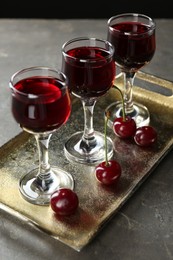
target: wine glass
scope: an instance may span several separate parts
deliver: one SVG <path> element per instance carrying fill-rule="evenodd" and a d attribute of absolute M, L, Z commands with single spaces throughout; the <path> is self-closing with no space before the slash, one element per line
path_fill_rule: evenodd
<path fill-rule="evenodd" d="M 105 156 L 105 135 L 98 131 L 95 131 L 93 125 L 93 115 L 94 107 L 99 97 L 101 97 L 106 94 L 108 90 L 112 87 L 115 76 L 115 63 L 113 59 L 114 47 L 107 40 L 85 37 L 79 37 L 70 40 L 63 44 L 62 49 L 62 70 L 67 76 L 70 91 L 73 95 L 81 100 L 84 112 L 84 131 L 79 131 L 73 134 L 66 142 L 64 147 L 65 155 L 69 161 L 93 165 L 104 160 Z M 107 136 L 107 150 L 108 158 L 111 158 L 113 154 L 113 144 L 111 139 Z"/>
<path fill-rule="evenodd" d="M 38 67 L 32 67 L 21 70 L 12 75 L 9 83 L 12 99 L 12 113 L 14 118 L 23 130 L 28 132 L 34 135 L 37 143 L 39 155 L 39 166 L 24 175 L 20 180 L 19 189 L 24 199 L 31 203 L 41 205 L 49 204 L 51 195 L 57 188 L 66 187 L 72 189 L 74 188 L 74 181 L 72 176 L 59 167 L 51 166 L 48 161 L 48 147 L 51 136 L 58 129 L 65 124 L 69 117 L 71 112 L 71 100 L 67 85 L 67 78 L 62 72 L 49 68 L 36 66 Z"/>
<path fill-rule="evenodd" d="M 155 36 L 155 22 L 151 18 L 147 16 L 142 14 L 130 13 L 124 13 L 112 17 L 108 20 L 107 25 L 108 25 L 107 38 L 113 45 L 115 50 L 114 55 L 114 60 L 118 68 L 120 68 L 124 78 L 124 91 L 123 95 L 125 106 L 125 113 L 133 118 L 138 126 L 149 125 L 150 121 L 150 114 L 146 106 L 142 104 L 133 101 L 133 95 L 132 95 L 134 79 L 137 71 L 150 62 L 155 52 L 156 47 Z M 109 105 L 106 110 L 110 110 L 110 118 L 108 124 L 111 128 L 112 127 L 114 119 L 122 115 L 122 103 L 120 100 Z"/>

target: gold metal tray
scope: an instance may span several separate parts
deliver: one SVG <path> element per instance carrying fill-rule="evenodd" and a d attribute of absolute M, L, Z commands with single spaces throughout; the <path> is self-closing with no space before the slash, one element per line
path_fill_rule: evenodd
<path fill-rule="evenodd" d="M 119 161 L 122 166 L 122 177 L 116 187 L 105 187 L 99 184 L 95 178 L 94 171 L 94 167 L 78 164 L 71 164 L 64 156 L 63 145 L 67 138 L 73 133 L 79 130 L 83 130 L 83 109 L 80 100 L 74 99 L 71 117 L 65 126 L 52 136 L 50 144 L 50 163 L 58 165 L 73 174 L 75 181 L 75 190 L 79 197 L 79 208 L 75 215 L 68 217 L 56 217 L 49 206 L 41 206 L 33 205 L 24 200 L 19 193 L 18 186 L 19 178 L 27 171 L 38 164 L 38 157 L 36 143 L 34 137 L 24 132 L 14 138 L 0 148 L 0 208 L 38 228 L 49 235 L 76 250 L 79 251 L 90 242 L 107 222 L 120 208 L 151 173 L 153 170 L 170 150 L 173 144 L 173 98 L 172 94 L 173 86 L 172 82 L 147 74 L 140 72 L 136 76 L 135 82 L 145 86 L 143 88 L 134 86 L 134 100 L 138 101 L 146 105 L 149 109 L 151 116 L 151 124 L 158 130 L 158 142 L 152 147 L 143 149 L 132 142 L 131 143 L 121 140 L 114 135 L 112 130 L 108 128 L 108 133 L 114 143 L 114 158 Z M 104 124 L 104 111 L 107 106 L 118 98 L 118 94 L 115 89 L 111 89 L 107 95 L 101 98 L 96 104 L 94 112 L 94 125 L 95 129 L 103 132 Z M 120 73 L 114 83 L 121 88 L 123 84 L 123 79 Z M 150 86 L 158 92 L 161 87 L 162 92 L 170 92 L 165 95 L 147 90 L 145 87 Z"/>

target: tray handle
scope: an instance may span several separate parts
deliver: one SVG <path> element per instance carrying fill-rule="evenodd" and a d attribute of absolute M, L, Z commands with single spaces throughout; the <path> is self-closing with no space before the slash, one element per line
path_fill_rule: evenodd
<path fill-rule="evenodd" d="M 142 100 L 146 103 L 154 101 L 160 105 L 161 104 L 165 107 L 173 109 L 173 82 L 157 77 L 153 75 L 149 74 L 139 71 L 138 73 L 137 71 L 136 78 L 137 78 L 146 82 L 148 82 L 152 84 L 158 85 L 169 90 L 171 90 L 171 94 L 168 96 L 165 95 L 160 93 L 145 89 L 141 87 L 137 86 L 135 86 L 134 90 L 133 88 L 134 98 Z M 124 74 L 120 73 L 116 76 L 115 81 L 115 85 L 116 85 L 122 89 L 123 89 L 123 75 Z"/>

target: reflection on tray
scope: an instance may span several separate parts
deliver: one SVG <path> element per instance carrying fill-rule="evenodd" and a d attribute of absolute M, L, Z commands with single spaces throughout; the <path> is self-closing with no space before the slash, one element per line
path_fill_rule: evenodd
<path fill-rule="evenodd" d="M 79 208 L 76 214 L 70 217 L 57 218 L 49 206 L 41 206 L 33 205 L 24 200 L 21 196 L 18 189 L 18 182 L 20 177 L 25 173 L 25 169 L 30 169 L 37 165 L 37 151 L 35 141 L 29 134 L 23 133 L 20 134 L 0 148 L 0 198 L 1 208 L 18 217 L 31 223 L 44 232 L 74 249 L 79 251 L 93 239 L 103 226 L 119 209 L 142 183 L 151 173 L 172 147 L 173 141 L 173 110 L 172 96 L 167 96 L 134 86 L 134 98 L 147 106 L 151 114 L 151 124 L 157 129 L 158 135 L 158 141 L 153 147 L 145 149 L 138 146 L 132 143 L 118 139 L 109 128 L 108 133 L 114 143 L 114 157 L 122 164 L 122 178 L 116 187 L 105 187 L 101 185 L 96 181 L 94 173 L 94 167 L 77 164 L 72 164 L 64 157 L 63 144 L 70 135 L 76 131 L 83 128 L 83 121 L 81 118 L 83 114 L 81 103 L 76 100 L 73 104 L 73 110 L 70 118 L 66 125 L 53 135 L 50 144 L 50 160 L 51 164 L 57 164 L 68 171 L 73 174 L 76 183 L 75 190 L 79 197 Z M 114 89 L 113 89 L 104 97 L 100 98 L 95 108 L 95 115 L 94 120 L 95 130 L 103 131 L 104 121 L 104 109 L 118 97 Z M 139 72 L 137 78 L 146 84 L 148 83 L 158 85 L 166 89 L 173 90 L 173 83 L 150 75 Z M 122 88 L 122 75 L 118 75 L 115 84 Z"/>

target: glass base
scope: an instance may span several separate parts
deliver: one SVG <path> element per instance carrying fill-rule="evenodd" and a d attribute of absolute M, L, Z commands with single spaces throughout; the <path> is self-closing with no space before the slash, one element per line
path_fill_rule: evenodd
<path fill-rule="evenodd" d="M 133 104 L 134 109 L 132 112 L 127 114 L 128 115 L 132 117 L 135 120 L 137 127 L 149 125 L 150 121 L 150 115 L 148 109 L 144 105 L 134 102 L 134 106 Z M 122 102 L 118 101 L 111 104 L 106 108 L 106 111 L 110 111 L 110 117 L 108 121 L 108 125 L 111 129 L 113 126 L 113 122 L 115 119 L 116 118 L 122 116 Z"/>
<path fill-rule="evenodd" d="M 86 164 L 90 165 L 94 165 L 99 163 L 103 161 L 105 161 L 105 140 L 104 135 L 99 132 L 95 131 L 95 138 L 93 143 L 88 146 L 87 147 L 83 145 L 82 140 L 83 132 L 78 132 L 72 135 L 69 139 L 65 144 L 64 149 L 65 155 L 69 161 L 74 162 Z M 112 140 L 108 137 L 107 138 L 107 149 L 108 159 L 110 159 L 113 155 L 113 144 Z"/>
<path fill-rule="evenodd" d="M 56 167 L 52 167 L 48 178 L 46 179 L 36 179 L 36 177 L 38 173 L 38 168 L 35 169 L 23 176 L 20 181 L 19 185 L 19 189 L 24 199 L 33 204 L 42 205 L 47 205 L 51 202 L 50 201 L 51 194 L 55 191 L 60 188 L 67 188 L 74 189 L 74 181 L 72 176 L 68 173 L 61 169 Z"/>

